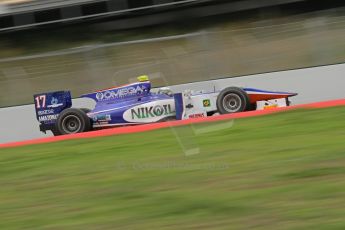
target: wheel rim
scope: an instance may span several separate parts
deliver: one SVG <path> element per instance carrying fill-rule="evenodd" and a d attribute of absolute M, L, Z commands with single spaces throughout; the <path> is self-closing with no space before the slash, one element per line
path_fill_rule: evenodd
<path fill-rule="evenodd" d="M 236 94 L 232 93 L 231 94 L 227 94 L 223 99 L 223 107 L 227 112 L 232 113 L 240 111 L 240 110 L 242 106 L 242 101 L 240 96 Z"/>
<path fill-rule="evenodd" d="M 64 132 L 69 134 L 74 133 L 78 133 L 81 129 L 81 121 L 78 116 L 73 115 L 69 115 L 65 117 L 62 122 L 62 128 Z"/>

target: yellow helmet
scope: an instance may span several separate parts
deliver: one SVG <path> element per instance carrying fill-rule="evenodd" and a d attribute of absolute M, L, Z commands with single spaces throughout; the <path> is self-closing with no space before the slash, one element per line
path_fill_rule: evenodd
<path fill-rule="evenodd" d="M 149 81 L 149 79 L 147 75 L 143 75 L 141 76 L 140 76 L 137 78 L 139 82 Z"/>

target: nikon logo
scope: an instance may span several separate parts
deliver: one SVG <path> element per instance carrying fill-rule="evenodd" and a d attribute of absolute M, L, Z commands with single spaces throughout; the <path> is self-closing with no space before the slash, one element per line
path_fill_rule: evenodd
<path fill-rule="evenodd" d="M 148 107 L 143 107 L 131 110 L 131 115 L 133 120 L 136 119 L 152 118 L 157 117 L 163 116 L 172 115 L 175 113 L 172 109 L 170 104 L 165 104 L 167 105 L 159 105 Z"/>

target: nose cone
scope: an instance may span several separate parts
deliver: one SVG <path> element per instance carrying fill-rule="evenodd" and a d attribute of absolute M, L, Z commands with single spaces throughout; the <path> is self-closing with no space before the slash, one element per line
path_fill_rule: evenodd
<path fill-rule="evenodd" d="M 276 99 L 292 97 L 298 95 L 297 93 L 284 92 L 268 91 L 258 89 L 250 88 L 244 88 L 244 89 L 248 95 L 251 103 L 255 103 L 258 101 L 262 101 Z"/>

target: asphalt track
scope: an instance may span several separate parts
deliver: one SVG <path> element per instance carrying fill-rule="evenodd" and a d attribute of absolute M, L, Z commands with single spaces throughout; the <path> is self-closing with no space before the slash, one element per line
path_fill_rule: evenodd
<path fill-rule="evenodd" d="M 323 108 L 339 106 L 345 106 L 345 99 L 340 100 L 336 100 L 295 106 L 265 110 L 245 112 L 232 114 L 222 115 L 203 118 L 197 118 L 193 119 L 163 122 L 135 126 L 115 128 L 108 129 L 68 135 L 54 137 L 50 137 L 31 140 L 19 142 L 15 142 L 3 144 L 0 144 L 0 148 L 18 147 L 21 146 L 37 144 L 57 142 L 67 140 L 88 138 L 101 137 L 115 135 L 143 132 L 164 128 L 171 128 L 191 124 L 220 121 L 252 117 L 260 116 L 296 109 L 304 109 Z"/>
<path fill-rule="evenodd" d="M 334 65 L 278 72 L 232 78 L 228 78 L 216 80 L 178 85 L 172 86 L 173 91 L 178 92 L 185 89 L 202 90 L 213 90 L 214 88 L 218 90 L 230 86 L 253 87 L 270 90 L 291 91 L 299 93 L 297 97 L 292 98 L 293 105 L 302 105 L 307 107 L 319 105 L 329 106 L 336 105 L 345 105 L 344 100 L 338 100 L 345 98 L 344 84 L 345 79 L 343 75 L 345 71 L 345 64 Z M 33 105 L 24 105 L 26 106 L 13 107 L 0 109 L 0 147 L 6 147 L 33 143 L 57 141 L 62 140 L 65 138 L 70 139 L 84 137 L 94 137 L 91 135 L 111 135 L 135 131 L 136 130 L 141 131 L 177 125 L 187 124 L 192 121 L 172 122 L 162 124 L 144 125 L 136 127 L 119 128 L 106 130 L 99 132 L 91 132 L 87 134 L 76 135 L 72 135 L 68 137 L 62 137 L 39 139 L 44 137 L 51 136 L 51 134 L 45 135 L 38 130 L 38 123 L 35 117 L 34 109 Z M 192 120 L 195 122 L 208 121 L 226 119 L 232 119 L 242 117 L 260 115 L 272 112 L 268 111 L 260 112 L 252 112 L 215 117 L 200 120 Z M 93 103 L 83 100 L 73 100 L 74 107 L 92 107 Z M 326 103 L 307 105 L 306 104 L 329 100 L 337 100 L 332 102 Z"/>

